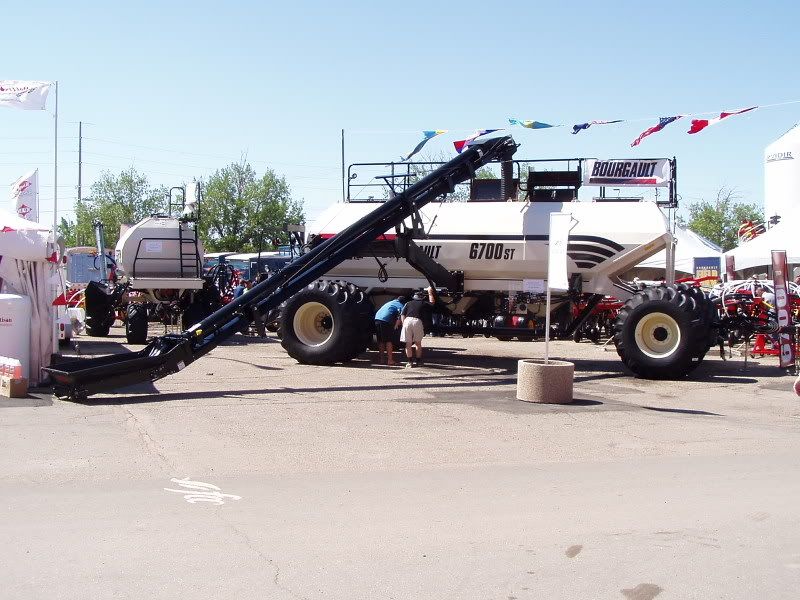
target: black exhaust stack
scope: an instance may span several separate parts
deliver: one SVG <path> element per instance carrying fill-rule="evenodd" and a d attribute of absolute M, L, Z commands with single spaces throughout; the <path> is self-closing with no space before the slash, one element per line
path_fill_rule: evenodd
<path fill-rule="evenodd" d="M 501 171 L 500 192 L 502 201 L 507 201 L 515 199 L 516 192 L 513 175 L 513 163 L 511 159 L 501 161 Z"/>

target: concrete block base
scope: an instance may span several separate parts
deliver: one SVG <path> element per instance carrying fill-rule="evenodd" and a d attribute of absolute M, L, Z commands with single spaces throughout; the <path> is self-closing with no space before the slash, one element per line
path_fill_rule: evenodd
<path fill-rule="evenodd" d="M 573 388 L 574 364 L 566 361 L 550 360 L 546 365 L 543 359 L 524 359 L 518 361 L 517 394 L 517 399 L 528 402 L 539 403 L 566 404 L 573 402 Z"/>

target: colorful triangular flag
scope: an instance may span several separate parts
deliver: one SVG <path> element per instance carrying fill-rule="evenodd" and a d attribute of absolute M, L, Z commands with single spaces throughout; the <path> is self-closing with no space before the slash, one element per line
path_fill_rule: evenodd
<path fill-rule="evenodd" d="M 411 152 L 407 157 L 401 157 L 402 161 L 406 161 L 419 152 L 429 140 L 437 136 L 442 134 L 447 133 L 447 130 L 427 130 L 422 132 L 423 134 L 423 138 Z"/>
<path fill-rule="evenodd" d="M 551 128 L 555 126 L 547 123 L 530 120 L 520 120 L 512 118 L 507 119 L 511 125 L 516 125 L 531 129 L 538 129 Z"/>
<path fill-rule="evenodd" d="M 585 123 L 577 124 L 573 125 L 573 129 L 572 133 L 576 134 L 583 130 L 585 130 L 594 125 L 612 124 L 617 123 L 624 122 L 624 120 L 595 120 Z"/>
<path fill-rule="evenodd" d="M 497 129 L 486 129 L 482 130 L 476 130 L 472 135 L 467 138 L 463 140 L 455 141 L 454 146 L 457 152 L 460 153 L 469 145 L 469 143 L 481 136 L 486 135 L 493 132 L 498 131 Z"/>
<path fill-rule="evenodd" d="M 690 129 L 687 133 L 692 134 L 699 133 L 707 127 L 718 124 L 722 120 L 728 117 L 741 114 L 757 109 L 758 106 L 751 107 L 735 111 L 721 112 L 719 117 L 711 119 L 692 119 Z"/>

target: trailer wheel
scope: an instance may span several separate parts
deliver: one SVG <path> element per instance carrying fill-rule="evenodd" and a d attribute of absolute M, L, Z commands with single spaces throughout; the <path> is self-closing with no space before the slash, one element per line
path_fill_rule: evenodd
<path fill-rule="evenodd" d="M 145 304 L 137 303 L 129 303 L 127 306 L 126 331 L 126 339 L 129 344 L 146 344 L 148 333 L 148 327 L 147 308 Z"/>
<path fill-rule="evenodd" d="M 278 331 L 281 312 L 282 308 L 279 308 L 270 310 L 267 314 L 267 317 L 265 323 L 265 327 L 268 332 L 275 333 Z"/>
<path fill-rule="evenodd" d="M 710 346 L 712 320 L 708 306 L 712 303 L 701 290 L 699 294 L 682 288 L 660 287 L 646 289 L 636 293 L 621 309 L 615 323 L 614 341 L 619 355 L 628 368 L 640 377 L 654 379 L 674 379 L 683 377 L 697 366 Z"/>
<path fill-rule="evenodd" d="M 279 330 L 282 345 L 289 355 L 304 364 L 325 365 L 352 360 L 366 349 L 372 330 L 372 313 L 371 304 L 362 291 L 351 284 L 323 280 L 311 284 L 288 300 L 280 313 Z"/>
<path fill-rule="evenodd" d="M 85 294 L 86 312 L 85 323 L 86 331 L 90 336 L 99 337 L 105 337 L 109 335 L 109 331 L 115 320 L 112 291 L 106 285 L 92 281 L 87 286 Z"/>

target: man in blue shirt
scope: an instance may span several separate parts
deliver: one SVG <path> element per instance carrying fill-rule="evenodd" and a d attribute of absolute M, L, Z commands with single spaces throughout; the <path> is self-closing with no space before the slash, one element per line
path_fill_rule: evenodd
<path fill-rule="evenodd" d="M 395 345 L 399 345 L 399 330 L 400 322 L 399 317 L 405 302 L 405 298 L 401 296 L 384 304 L 377 312 L 375 316 L 375 326 L 377 335 L 379 354 L 379 363 L 383 365 L 384 359 L 384 353 L 387 355 L 386 364 L 393 367 L 396 363 L 393 356 L 393 350 Z"/>
<path fill-rule="evenodd" d="M 233 295 L 234 300 L 239 297 L 244 293 L 248 286 L 248 280 L 244 279 L 234 288 Z"/>

